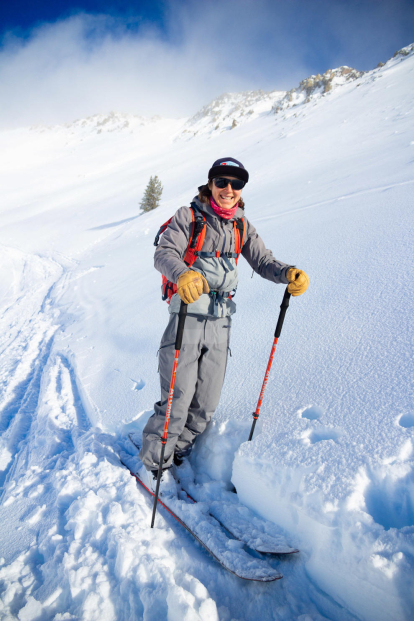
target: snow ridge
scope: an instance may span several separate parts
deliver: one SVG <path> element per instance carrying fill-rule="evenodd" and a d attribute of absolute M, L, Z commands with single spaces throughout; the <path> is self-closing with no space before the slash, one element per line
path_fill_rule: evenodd
<path fill-rule="evenodd" d="M 139 129 L 156 123 L 161 120 L 160 116 L 156 115 L 150 118 L 136 115 L 111 111 L 107 114 L 99 113 L 82 119 L 78 119 L 66 124 L 54 126 L 33 126 L 29 129 L 36 132 L 57 131 L 64 131 L 70 134 L 77 132 L 89 134 L 116 133 L 126 132 L 133 133 Z"/>

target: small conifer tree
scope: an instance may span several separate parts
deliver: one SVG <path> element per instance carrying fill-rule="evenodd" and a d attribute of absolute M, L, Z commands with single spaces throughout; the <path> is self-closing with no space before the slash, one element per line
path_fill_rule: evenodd
<path fill-rule="evenodd" d="M 145 212 L 151 211 L 159 206 L 160 201 L 163 189 L 161 182 L 157 175 L 151 176 L 147 186 L 145 190 L 143 198 L 140 204 L 141 209 Z"/>

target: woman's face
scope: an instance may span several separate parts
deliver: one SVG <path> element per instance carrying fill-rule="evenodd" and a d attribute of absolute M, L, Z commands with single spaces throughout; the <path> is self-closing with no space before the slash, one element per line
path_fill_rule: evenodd
<path fill-rule="evenodd" d="M 239 200 L 241 196 L 241 190 L 233 190 L 229 183 L 224 189 L 217 188 L 214 183 L 214 179 L 209 182 L 208 186 L 212 194 L 213 198 L 217 205 L 225 209 L 231 209 Z M 236 179 L 236 177 L 226 176 L 221 177 L 231 180 L 232 179 Z"/>

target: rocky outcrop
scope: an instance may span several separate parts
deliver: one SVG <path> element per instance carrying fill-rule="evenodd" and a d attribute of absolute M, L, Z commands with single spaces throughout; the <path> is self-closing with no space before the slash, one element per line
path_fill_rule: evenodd
<path fill-rule="evenodd" d="M 212 101 L 187 121 L 177 139 L 189 139 L 197 135 L 206 134 L 212 135 L 235 128 L 243 123 L 248 122 L 264 114 L 269 114 L 276 102 L 280 101 L 285 96 L 285 91 L 273 91 L 267 92 L 261 90 L 236 93 L 225 93 Z"/>
<path fill-rule="evenodd" d="M 301 104 L 309 103 L 312 99 L 324 96 L 335 88 L 341 86 L 346 83 L 360 78 L 365 73 L 346 66 L 343 66 L 336 69 L 329 69 L 323 74 L 317 74 L 309 77 L 300 82 L 299 86 L 287 92 L 284 98 L 273 107 L 273 110 L 276 114 L 288 108 Z"/>

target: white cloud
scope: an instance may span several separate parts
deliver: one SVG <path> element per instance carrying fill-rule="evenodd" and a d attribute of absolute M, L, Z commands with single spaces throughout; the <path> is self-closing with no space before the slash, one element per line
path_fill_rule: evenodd
<path fill-rule="evenodd" d="M 218 65 L 216 50 L 210 51 L 191 38 L 178 44 L 162 39 L 159 33 L 147 29 L 129 33 L 123 21 L 104 16 L 94 16 L 82 14 L 51 24 L 46 24 L 33 31 L 27 40 L 11 36 L 6 38 L 0 57 L 0 113 L 3 124 L 53 123 L 112 109 L 146 115 L 183 116 L 191 113 L 222 90 L 240 89 L 246 86 L 242 75 L 231 76 L 230 72 Z"/>

